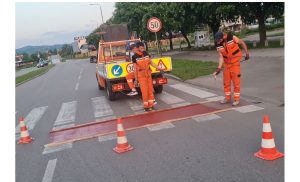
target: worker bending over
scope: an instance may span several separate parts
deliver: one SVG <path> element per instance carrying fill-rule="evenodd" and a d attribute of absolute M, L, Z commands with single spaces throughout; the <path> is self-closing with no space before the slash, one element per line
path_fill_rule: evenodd
<path fill-rule="evenodd" d="M 131 89 L 131 92 L 126 95 L 131 96 L 138 95 L 138 91 L 137 93 L 133 80 L 135 78 L 134 71 L 129 73 L 126 76 L 126 80 L 130 89 Z M 130 49 L 129 58 L 132 63 L 132 57 L 135 53 L 137 50 L 136 46 L 134 43 L 130 45 Z"/>
<path fill-rule="evenodd" d="M 231 33 L 225 34 L 227 33 L 217 32 L 215 35 L 215 39 L 217 50 L 219 54 L 219 64 L 217 70 L 213 74 L 214 78 L 221 72 L 223 64 L 224 64 L 223 78 L 225 99 L 219 103 L 223 104 L 231 102 L 231 82 L 233 82 L 234 90 L 234 100 L 232 104 L 234 106 L 238 105 L 240 100 L 240 79 L 241 75 L 240 70 L 240 62 L 243 56 L 238 44 L 241 44 L 246 55 L 245 60 L 249 60 L 249 53 L 246 45 L 244 41 L 235 36 Z"/>
<path fill-rule="evenodd" d="M 135 54 L 132 57 L 132 61 L 134 65 L 134 68 L 135 82 L 138 80 L 142 94 L 143 104 L 145 112 L 153 110 L 154 100 L 155 102 L 153 91 L 152 72 L 150 66 L 150 65 L 157 69 L 157 70 L 164 71 L 152 62 L 149 55 L 145 50 L 144 45 L 142 42 L 137 42 L 136 45 L 137 50 Z"/>

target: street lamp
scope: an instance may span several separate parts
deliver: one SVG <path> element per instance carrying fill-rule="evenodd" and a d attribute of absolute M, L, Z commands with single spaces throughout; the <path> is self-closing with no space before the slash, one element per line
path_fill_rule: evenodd
<path fill-rule="evenodd" d="M 90 5 L 99 6 L 100 12 L 101 14 L 102 24 L 104 24 L 103 16 L 102 11 L 101 4 L 94 3 L 92 4 L 88 4 Z"/>

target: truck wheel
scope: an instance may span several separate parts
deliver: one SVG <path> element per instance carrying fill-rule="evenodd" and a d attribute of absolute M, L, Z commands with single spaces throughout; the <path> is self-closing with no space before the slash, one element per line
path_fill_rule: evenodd
<path fill-rule="evenodd" d="M 162 93 L 163 89 L 163 85 L 159 85 L 155 87 L 154 86 L 155 93 L 158 94 Z"/>
<path fill-rule="evenodd" d="M 104 90 L 104 87 L 103 87 L 99 84 L 97 75 L 96 73 L 96 78 L 99 91 L 100 90 Z"/>
<path fill-rule="evenodd" d="M 106 88 L 107 98 L 111 101 L 117 100 L 116 99 L 116 92 L 115 94 L 112 90 L 112 84 L 110 82 L 106 82 Z"/>

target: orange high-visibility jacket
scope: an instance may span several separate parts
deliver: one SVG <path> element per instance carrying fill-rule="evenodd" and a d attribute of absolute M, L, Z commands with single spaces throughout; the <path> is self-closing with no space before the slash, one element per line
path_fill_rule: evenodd
<path fill-rule="evenodd" d="M 242 57 L 242 52 L 239 47 L 238 43 L 237 43 L 239 39 L 231 34 L 232 33 L 227 33 L 229 34 L 224 34 L 223 40 L 224 38 L 224 42 L 217 45 L 217 49 L 222 55 L 224 59 L 224 62 L 228 64 L 237 62 L 238 60 L 239 62 Z"/>

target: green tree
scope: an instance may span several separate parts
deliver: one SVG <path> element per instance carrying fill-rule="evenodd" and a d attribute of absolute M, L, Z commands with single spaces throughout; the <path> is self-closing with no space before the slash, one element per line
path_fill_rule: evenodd
<path fill-rule="evenodd" d="M 60 52 L 61 56 L 69 56 L 73 54 L 73 50 L 72 46 L 68 44 L 65 44 L 62 46 L 61 53 Z"/>
<path fill-rule="evenodd" d="M 235 3 L 215 2 L 206 2 L 204 3 L 196 3 L 195 6 L 196 22 L 198 22 L 198 25 L 205 24 L 207 24 L 211 29 L 214 34 L 219 31 L 220 26 L 222 21 L 230 21 L 235 22 L 238 18 L 238 13 L 239 13 L 236 8 Z"/>
<path fill-rule="evenodd" d="M 245 2 L 241 3 L 236 3 L 237 9 L 238 9 L 243 21 L 246 23 L 251 23 L 257 20 L 259 25 L 259 31 L 260 43 L 263 44 L 266 39 L 266 27 L 265 22 L 267 18 L 271 16 L 277 18 L 282 18 L 284 11 L 284 3 L 282 2 Z"/>
<path fill-rule="evenodd" d="M 30 55 L 31 61 L 36 62 L 39 60 L 39 59 L 36 53 Z"/>

